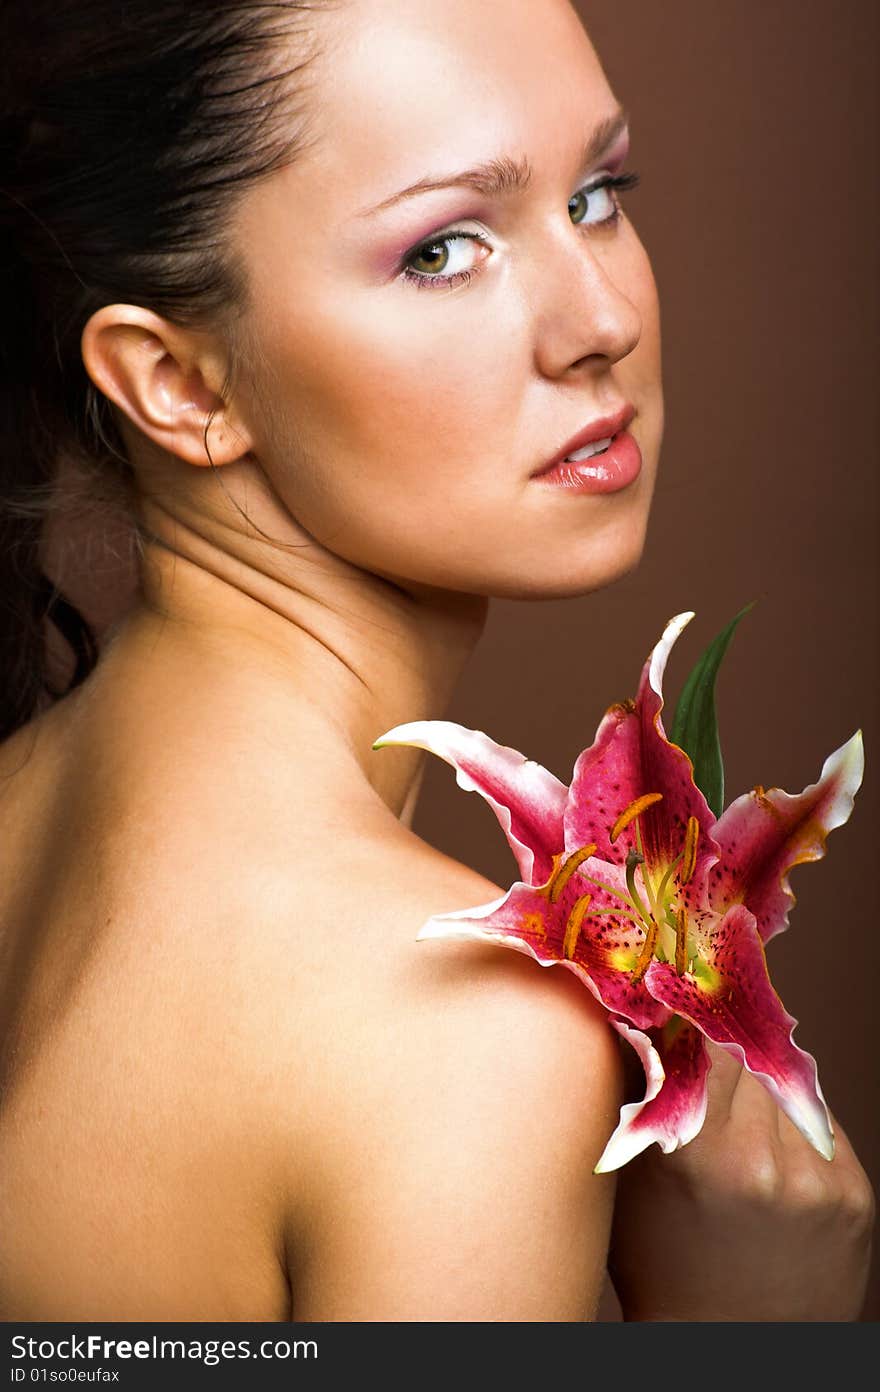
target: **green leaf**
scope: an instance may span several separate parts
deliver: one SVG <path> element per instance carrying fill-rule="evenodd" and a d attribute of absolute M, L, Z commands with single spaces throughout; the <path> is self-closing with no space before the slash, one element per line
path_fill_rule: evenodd
<path fill-rule="evenodd" d="M 739 621 L 755 604 L 752 600 L 715 636 L 696 663 L 686 681 L 677 704 L 669 738 L 689 755 L 694 767 L 694 779 L 716 817 L 720 817 L 724 804 L 724 775 L 715 704 L 715 682 L 720 665 Z"/>

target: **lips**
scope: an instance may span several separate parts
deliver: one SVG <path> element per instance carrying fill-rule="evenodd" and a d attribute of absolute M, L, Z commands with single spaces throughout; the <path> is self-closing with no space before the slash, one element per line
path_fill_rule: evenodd
<path fill-rule="evenodd" d="M 535 477 L 550 471 L 572 454 L 592 444 L 612 438 L 626 429 L 636 413 L 634 407 L 627 401 L 616 412 L 596 419 L 568 440 L 554 456 L 539 467 L 531 477 Z"/>

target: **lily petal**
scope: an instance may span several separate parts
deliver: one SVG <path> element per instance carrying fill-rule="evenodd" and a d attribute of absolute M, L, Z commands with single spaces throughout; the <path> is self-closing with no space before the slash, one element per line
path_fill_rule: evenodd
<path fill-rule="evenodd" d="M 792 1033 L 797 1021 L 787 1013 L 768 977 L 763 946 L 754 917 L 743 905 L 735 905 L 715 925 L 693 973 L 689 971 L 679 976 L 672 965 L 653 960 L 644 977 L 650 993 L 732 1054 L 758 1079 L 807 1140 L 827 1159 L 833 1158 L 834 1144 L 829 1115 L 819 1084 L 815 1059 L 793 1043 Z"/>
<path fill-rule="evenodd" d="M 709 902 L 720 915 L 733 903 L 743 902 L 755 917 L 764 943 L 788 926 L 788 913 L 796 901 L 788 880 L 788 872 L 797 864 L 824 857 L 827 834 L 847 821 L 865 769 L 861 730 L 857 732 L 825 760 L 819 779 L 795 796 L 777 788 L 752 790 L 731 803 L 716 824 L 713 832 L 722 859 L 709 873 Z"/>
<path fill-rule="evenodd" d="M 700 1131 L 706 1115 L 709 1060 L 701 1035 L 692 1025 L 674 1017 L 664 1028 L 652 1031 L 650 1036 L 613 1017 L 609 1022 L 635 1048 L 641 1059 L 646 1075 L 646 1095 L 641 1102 L 624 1104 L 621 1109 L 620 1121 L 593 1172 L 602 1173 L 618 1169 L 656 1141 L 666 1154 L 691 1141 Z"/>
<path fill-rule="evenodd" d="M 552 869 L 554 855 L 563 849 L 563 818 L 568 790 L 565 785 L 544 767 L 511 748 L 499 745 L 483 732 L 470 729 L 449 721 L 421 721 L 407 723 L 394 728 L 374 742 L 374 750 L 389 745 L 408 745 L 424 749 L 439 756 L 456 769 L 456 781 L 464 790 L 479 792 L 493 809 L 512 849 L 524 882 L 530 884 L 545 883 Z"/>
<path fill-rule="evenodd" d="M 669 1019 L 671 1012 L 654 998 L 643 983 L 632 984 L 630 973 L 613 966 L 614 934 L 607 938 L 608 918 L 597 919 L 598 928 L 585 914 L 575 940 L 566 946 L 566 932 L 570 919 L 567 894 L 556 904 L 535 888 L 518 882 L 502 897 L 485 905 L 433 916 L 420 928 L 415 940 L 431 938 L 477 939 L 512 948 L 530 956 L 542 966 L 562 965 L 574 973 L 607 1010 L 624 1016 L 635 1025 L 645 1028 L 661 1025 Z"/>
<path fill-rule="evenodd" d="M 635 843 L 633 825 L 611 843 L 610 831 L 621 812 L 645 794 L 662 791 L 663 799 L 648 808 L 641 819 L 644 850 L 649 865 L 667 866 L 682 852 L 688 820 L 695 817 L 699 827 L 696 857 L 684 898 L 695 906 L 701 900 L 706 874 L 718 855 L 713 838 L 714 816 L 693 779 L 693 766 L 687 754 L 667 739 L 662 723 L 662 680 L 671 647 L 694 614 L 688 611 L 671 619 L 644 666 L 636 700 L 611 707 L 603 718 L 593 745 L 579 756 L 574 771 L 564 818 L 566 851 L 594 842 L 599 857 L 620 866 Z"/>

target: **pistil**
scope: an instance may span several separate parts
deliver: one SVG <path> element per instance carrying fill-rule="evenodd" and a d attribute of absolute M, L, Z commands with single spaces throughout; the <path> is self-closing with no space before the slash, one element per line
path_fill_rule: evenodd
<path fill-rule="evenodd" d="M 635 868 L 644 863 L 644 857 L 637 851 L 631 849 L 627 855 L 625 867 L 627 887 L 632 901 L 646 928 L 650 926 L 653 921 L 653 917 L 642 900 L 635 882 Z"/>

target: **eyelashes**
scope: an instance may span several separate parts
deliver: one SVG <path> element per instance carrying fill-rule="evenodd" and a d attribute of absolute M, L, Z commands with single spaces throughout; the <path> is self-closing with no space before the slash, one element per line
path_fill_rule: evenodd
<path fill-rule="evenodd" d="M 451 243 L 474 243 L 489 247 L 488 239 L 479 233 L 453 229 L 440 235 L 424 241 L 407 253 L 401 268 L 401 278 L 420 289 L 442 287 L 468 283 L 478 271 L 464 269 L 446 275 L 416 270 L 411 263 L 428 253 L 435 252 Z M 575 222 L 574 226 L 611 227 L 621 219 L 622 211 L 619 195 L 638 186 L 641 177 L 633 171 L 614 176 L 607 175 L 577 191 L 569 201 L 569 208 L 579 198 L 590 198 L 607 190 L 611 209 L 605 216 L 589 221 L 582 219 Z M 444 267 L 450 261 L 448 255 Z"/>

